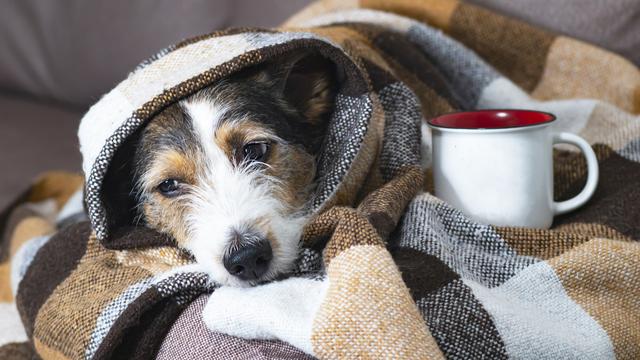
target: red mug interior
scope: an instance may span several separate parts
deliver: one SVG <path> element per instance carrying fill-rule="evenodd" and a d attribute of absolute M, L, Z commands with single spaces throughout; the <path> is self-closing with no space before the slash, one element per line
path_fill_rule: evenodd
<path fill-rule="evenodd" d="M 549 123 L 555 120 L 555 116 L 549 113 L 529 110 L 503 109 L 497 109 L 495 110 L 483 110 L 458 112 L 446 114 L 429 120 L 428 124 L 436 127 L 458 129 L 498 129 L 523 127 L 539 125 Z"/>

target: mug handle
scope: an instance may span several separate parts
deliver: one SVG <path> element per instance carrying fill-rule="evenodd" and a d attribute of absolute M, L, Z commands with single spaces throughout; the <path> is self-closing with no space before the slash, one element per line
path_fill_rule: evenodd
<path fill-rule="evenodd" d="M 586 183 L 582 191 L 574 197 L 565 201 L 559 202 L 554 202 L 554 214 L 557 215 L 563 214 L 571 211 L 585 204 L 595 192 L 599 176 L 599 167 L 596 156 L 592 148 L 585 140 L 578 136 L 570 133 L 560 132 L 553 135 L 553 144 L 564 143 L 575 145 L 580 149 L 586 158 L 588 175 Z"/>

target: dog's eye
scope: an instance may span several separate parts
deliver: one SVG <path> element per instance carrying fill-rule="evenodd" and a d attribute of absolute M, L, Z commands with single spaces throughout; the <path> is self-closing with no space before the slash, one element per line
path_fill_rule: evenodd
<path fill-rule="evenodd" d="M 245 145 L 242 150 L 243 158 L 245 161 L 252 162 L 263 162 L 266 158 L 268 152 L 271 145 L 267 142 L 253 142 Z"/>
<path fill-rule="evenodd" d="M 166 196 L 167 197 L 173 197 L 179 195 L 180 189 L 180 184 L 178 180 L 174 179 L 167 179 L 158 185 L 158 189 L 162 195 Z"/>

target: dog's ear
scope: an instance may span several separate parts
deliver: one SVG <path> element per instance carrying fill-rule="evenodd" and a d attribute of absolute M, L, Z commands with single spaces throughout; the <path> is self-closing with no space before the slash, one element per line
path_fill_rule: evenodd
<path fill-rule="evenodd" d="M 291 124 L 292 130 L 309 151 L 314 154 L 319 152 L 325 136 L 330 117 L 334 108 L 335 97 L 337 93 L 338 85 L 336 67 L 333 62 L 318 53 L 306 51 L 302 53 L 296 53 L 281 57 L 267 64 L 258 75 L 262 81 L 268 81 L 274 92 L 278 94 L 301 116 L 297 122 Z"/>
<path fill-rule="evenodd" d="M 281 75 L 278 79 L 277 88 L 290 103 L 295 106 L 298 110 L 308 121 L 313 123 L 323 120 L 322 118 L 333 109 L 335 95 L 337 86 L 335 64 L 326 58 L 318 54 L 311 53 L 309 54 L 300 54 L 291 56 L 283 60 L 280 67 Z"/>
<path fill-rule="evenodd" d="M 120 227 L 134 225 L 136 221 L 137 213 L 137 204 L 135 190 L 134 155 L 138 137 L 138 134 L 134 134 L 119 147 L 110 163 L 102 185 L 101 198 L 106 211 L 107 221 L 107 225 L 111 232 L 115 229 Z"/>

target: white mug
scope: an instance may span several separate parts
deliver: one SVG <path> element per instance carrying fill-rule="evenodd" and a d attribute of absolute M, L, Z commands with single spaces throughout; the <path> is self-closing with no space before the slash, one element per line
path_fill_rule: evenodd
<path fill-rule="evenodd" d="M 554 114 L 525 110 L 481 110 L 447 114 L 428 121 L 432 134 L 433 170 L 435 195 L 477 221 L 494 225 L 539 228 L 550 228 L 554 216 L 571 211 L 585 204 L 594 193 L 598 180 L 598 163 L 594 152 L 585 140 L 576 135 L 562 132 L 557 133 L 549 126 L 555 119 Z M 574 198 L 560 202 L 553 201 L 553 145 L 558 143 L 572 144 L 580 148 L 587 160 L 588 176 L 584 189 Z"/>

